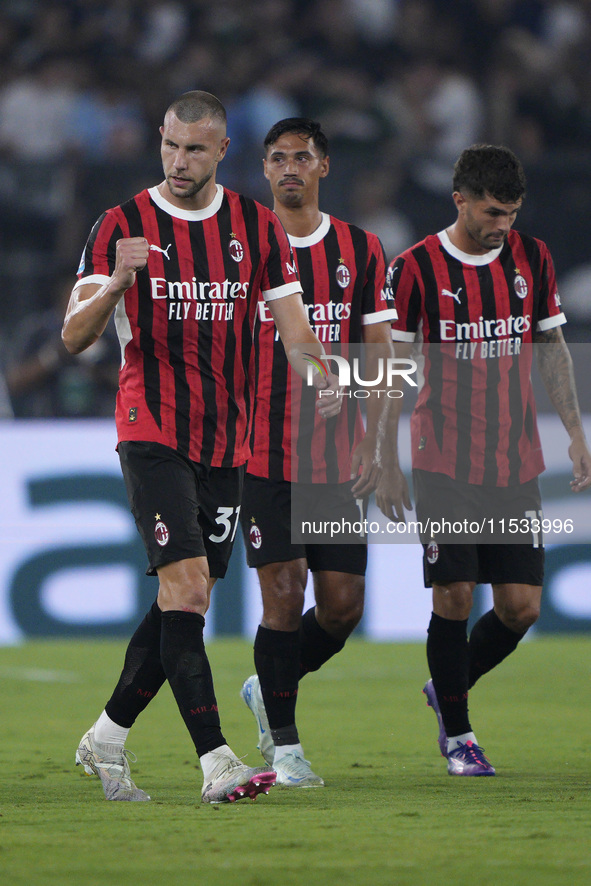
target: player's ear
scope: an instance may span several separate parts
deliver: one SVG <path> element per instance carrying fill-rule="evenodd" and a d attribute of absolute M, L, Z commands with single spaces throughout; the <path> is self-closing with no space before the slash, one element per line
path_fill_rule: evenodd
<path fill-rule="evenodd" d="M 454 191 L 452 195 L 454 202 L 458 212 L 464 207 L 467 201 L 465 196 L 459 191 Z"/>
<path fill-rule="evenodd" d="M 230 143 L 230 137 L 225 137 L 221 140 L 218 152 L 217 162 L 219 162 L 225 157 L 228 147 Z"/>
<path fill-rule="evenodd" d="M 328 156 L 327 156 L 321 160 L 321 166 L 320 177 L 325 177 L 329 174 L 329 169 L 330 161 Z"/>
<path fill-rule="evenodd" d="M 265 178 L 269 179 L 269 177 L 267 167 L 267 160 L 265 156 L 263 159 L 263 169 Z"/>

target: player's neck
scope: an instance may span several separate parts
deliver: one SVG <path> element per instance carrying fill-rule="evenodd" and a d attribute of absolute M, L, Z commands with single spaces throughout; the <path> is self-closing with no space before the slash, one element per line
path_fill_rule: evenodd
<path fill-rule="evenodd" d="M 217 192 L 217 185 L 214 179 L 210 179 L 203 188 L 191 197 L 183 197 L 175 196 L 169 188 L 165 180 L 156 187 L 162 197 L 175 208 L 188 211 L 198 211 L 206 209 L 212 203 L 216 196 Z"/>
<path fill-rule="evenodd" d="M 457 221 L 445 230 L 451 243 L 459 250 L 464 253 L 470 255 L 483 255 L 491 251 L 478 245 L 475 240 L 471 237 L 459 223 Z"/>
<path fill-rule="evenodd" d="M 302 238 L 310 236 L 317 230 L 322 221 L 322 215 L 317 204 L 307 206 L 293 207 L 286 207 L 275 200 L 274 211 L 282 223 L 288 235 L 295 237 Z"/>

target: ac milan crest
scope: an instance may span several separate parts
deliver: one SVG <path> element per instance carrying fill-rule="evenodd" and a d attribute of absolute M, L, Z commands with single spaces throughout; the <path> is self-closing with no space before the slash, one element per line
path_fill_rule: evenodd
<path fill-rule="evenodd" d="M 253 548 L 257 550 L 261 547 L 262 541 L 262 537 L 260 529 L 257 525 L 252 525 L 249 534 L 250 542 Z"/>
<path fill-rule="evenodd" d="M 344 263 L 342 257 L 339 261 L 339 264 L 336 271 L 336 279 L 339 286 L 344 289 L 348 286 L 351 280 L 351 276 L 350 272 L 348 268 Z"/>
<path fill-rule="evenodd" d="M 170 534 L 168 528 L 165 523 L 160 520 L 156 523 L 154 532 L 155 538 L 158 544 L 163 547 L 169 542 Z"/>
<path fill-rule="evenodd" d="M 427 562 L 432 565 L 436 563 L 439 557 L 439 548 L 437 542 L 432 541 L 427 545 L 426 556 Z"/>
<path fill-rule="evenodd" d="M 528 294 L 528 285 L 526 280 L 522 275 L 518 274 L 514 280 L 514 288 L 515 292 L 520 299 L 525 299 Z"/>
<path fill-rule="evenodd" d="M 242 261 L 244 257 L 244 249 L 240 241 L 236 238 L 234 234 L 230 234 L 231 238 L 229 245 L 229 252 L 232 259 L 238 263 Z"/>

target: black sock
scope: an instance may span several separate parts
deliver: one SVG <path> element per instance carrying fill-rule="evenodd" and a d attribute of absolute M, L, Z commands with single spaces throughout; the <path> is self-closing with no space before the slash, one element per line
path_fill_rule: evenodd
<path fill-rule="evenodd" d="M 200 614 L 181 611 L 163 611 L 162 616 L 161 647 L 162 664 L 179 709 L 200 757 L 226 743 L 221 731 L 217 703 L 214 690 L 212 675 L 203 640 L 204 617 Z"/>
<path fill-rule="evenodd" d="M 259 626 L 254 645 L 254 659 L 271 732 L 275 744 L 281 745 L 298 743 L 299 739 L 295 721 L 295 713 L 298 689 L 300 631 L 278 631 Z"/>
<path fill-rule="evenodd" d="M 443 618 L 433 613 L 428 630 L 427 649 L 428 663 L 443 721 L 448 736 L 460 735 L 471 731 L 468 715 L 468 680 L 469 658 L 467 634 L 467 620 L 456 621 Z"/>
<path fill-rule="evenodd" d="M 306 673 L 317 670 L 334 655 L 343 649 L 345 642 L 336 639 L 326 632 L 317 622 L 315 611 L 315 607 L 311 607 L 302 617 L 301 630 L 300 669 L 299 678 L 301 679 Z"/>
<path fill-rule="evenodd" d="M 515 648 L 526 633 L 516 633 L 505 626 L 498 617 L 494 610 L 490 610 L 477 621 L 470 634 L 469 643 L 469 687 L 471 688 L 481 676 L 491 670 L 510 654 Z"/>
<path fill-rule="evenodd" d="M 161 611 L 155 602 L 135 632 L 128 645 L 123 668 L 117 685 L 105 708 L 107 715 L 120 726 L 130 729 L 138 716 L 155 696 L 166 679 L 160 656 Z"/>

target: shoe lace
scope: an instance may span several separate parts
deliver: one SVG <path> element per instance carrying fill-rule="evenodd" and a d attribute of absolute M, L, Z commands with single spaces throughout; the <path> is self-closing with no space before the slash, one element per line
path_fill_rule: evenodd
<path fill-rule="evenodd" d="M 310 767 L 310 762 L 306 760 L 302 757 L 295 753 L 291 752 L 281 758 L 278 764 L 280 766 L 290 773 L 300 775 L 303 773 L 307 773 Z"/>
<path fill-rule="evenodd" d="M 215 768 L 213 779 L 213 781 L 223 776 L 224 777 L 232 773 L 236 770 L 244 767 L 243 758 L 231 758 L 226 754 L 219 753 L 221 754 L 216 754 L 218 761 Z"/>
<path fill-rule="evenodd" d="M 111 767 L 121 768 L 121 778 L 128 780 L 130 780 L 130 767 L 129 763 L 136 763 L 138 758 L 135 753 L 126 748 L 123 748 L 120 754 L 106 754 L 101 756 L 101 762 Z"/>
<path fill-rule="evenodd" d="M 453 753 L 461 759 L 488 766 L 490 765 L 484 753 L 484 749 L 473 742 L 470 741 L 465 744 L 460 744 L 456 750 Z"/>
<path fill-rule="evenodd" d="M 130 768 L 129 763 L 136 763 L 138 758 L 136 754 L 126 748 L 123 749 L 124 767 L 124 775 L 130 777 Z"/>

